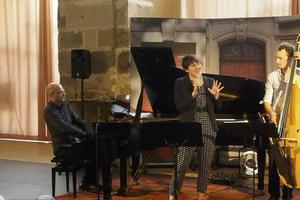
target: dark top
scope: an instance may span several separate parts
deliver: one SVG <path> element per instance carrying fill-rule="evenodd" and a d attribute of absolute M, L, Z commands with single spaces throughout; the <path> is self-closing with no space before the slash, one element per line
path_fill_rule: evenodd
<path fill-rule="evenodd" d="M 86 131 L 86 123 L 84 120 L 80 119 L 78 115 L 73 111 L 67 102 L 65 102 L 60 106 L 51 102 L 49 102 L 46 107 L 44 111 L 44 116 L 46 123 L 51 135 L 53 150 L 55 156 L 61 147 L 65 147 L 70 148 L 75 140 L 75 137 L 80 138 L 85 138 L 86 136 L 85 129 Z"/>
<path fill-rule="evenodd" d="M 192 95 L 193 87 L 192 81 L 190 79 L 188 75 L 185 76 L 177 79 L 175 83 L 175 89 L 174 93 L 175 97 L 175 102 L 176 108 L 180 113 L 180 121 L 185 122 L 195 122 L 196 102 L 196 97 L 195 99 Z M 221 102 L 219 97 L 216 101 L 215 98 L 208 90 L 208 88 L 211 88 L 213 83 L 213 79 L 208 77 L 203 76 L 204 82 L 205 94 L 207 98 L 206 107 L 207 105 L 207 111 L 214 131 L 218 131 L 215 114 L 215 109 L 220 110 L 222 106 Z"/>

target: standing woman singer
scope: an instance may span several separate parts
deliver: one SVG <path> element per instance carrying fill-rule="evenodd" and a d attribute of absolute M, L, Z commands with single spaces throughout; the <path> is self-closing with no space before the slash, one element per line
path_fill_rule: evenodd
<path fill-rule="evenodd" d="M 190 165 L 194 152 L 198 150 L 198 167 L 197 190 L 197 200 L 204 200 L 210 198 L 206 193 L 208 182 L 208 170 L 211 164 L 213 158 L 215 146 L 215 141 L 217 129 L 217 125 L 214 111 L 221 109 L 221 102 L 219 97 L 220 91 L 224 88 L 219 81 L 203 76 L 202 73 L 203 63 L 198 58 L 193 55 L 186 55 L 182 61 L 182 66 L 188 73 L 187 75 L 176 80 L 175 85 L 175 105 L 180 114 L 180 122 L 197 122 L 202 124 L 203 146 L 199 147 L 179 147 L 179 150 L 177 160 L 178 165 L 177 168 L 177 187 L 178 191 L 174 190 L 175 181 L 173 173 L 169 193 L 169 200 L 174 200 L 176 195 L 178 194 L 181 188 L 185 174 Z"/>

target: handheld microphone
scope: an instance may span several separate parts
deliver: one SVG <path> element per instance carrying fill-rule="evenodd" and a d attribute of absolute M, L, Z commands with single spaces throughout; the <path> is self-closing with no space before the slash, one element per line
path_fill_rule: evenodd
<path fill-rule="evenodd" d="M 200 88 L 200 86 L 203 84 L 200 84 L 202 80 L 201 77 L 202 79 L 201 74 L 202 73 L 198 73 L 199 74 L 196 74 L 197 88 L 198 92 Z"/>

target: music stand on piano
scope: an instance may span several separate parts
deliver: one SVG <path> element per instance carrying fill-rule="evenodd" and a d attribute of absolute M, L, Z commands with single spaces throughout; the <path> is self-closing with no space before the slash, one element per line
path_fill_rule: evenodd
<path fill-rule="evenodd" d="M 273 123 L 254 122 L 251 122 L 247 124 L 248 126 L 247 125 L 248 130 L 252 131 L 254 135 L 253 136 L 256 140 L 257 138 L 257 137 L 276 138 L 278 138 L 278 134 L 277 129 Z M 252 196 L 254 200 L 255 198 L 255 172 L 254 174 L 255 169 L 253 166 L 253 194 Z M 262 179 L 263 182 L 263 177 L 257 177 L 260 178 Z M 255 148 L 253 142 L 253 149 Z M 258 159 L 257 163 L 260 164 Z M 258 169 L 262 168 L 258 166 Z M 260 176 L 260 172 L 257 173 L 259 173 L 258 176 Z M 253 156 L 254 158 L 254 155 Z"/>
<path fill-rule="evenodd" d="M 236 146 L 235 141 L 244 145 L 250 141 L 254 141 L 254 138 L 259 140 L 263 140 L 262 137 L 266 138 L 271 137 L 278 138 L 277 129 L 274 124 L 270 123 L 259 122 L 259 121 L 240 120 L 240 121 L 226 121 L 222 123 L 222 126 L 219 126 L 219 132 L 221 129 L 221 134 L 218 133 L 216 140 L 216 145 L 223 145 L 224 141 L 226 137 L 231 139 L 233 143 L 229 143 Z M 257 161 L 258 165 L 258 184 L 262 183 L 263 185 L 264 173 L 260 169 L 264 169 L 264 165 L 259 158 L 262 153 L 260 148 L 258 148 L 258 157 Z M 252 174 L 253 176 L 253 199 L 255 195 L 255 165 L 254 165 Z M 256 143 L 252 142 L 249 147 L 254 151 Z M 239 152 L 239 160 L 240 158 L 240 150 Z M 238 132 L 236 130 L 242 130 Z M 241 139 L 242 137 L 242 141 L 238 141 Z M 254 154 L 253 157 L 254 159 Z"/>
<path fill-rule="evenodd" d="M 255 139 L 257 140 L 261 140 L 262 142 L 262 138 L 278 138 L 278 134 L 276 126 L 272 123 L 256 122 L 252 122 L 248 124 L 249 129 L 252 130 L 255 135 Z M 253 196 L 252 194 L 254 200 L 255 197 L 255 177 L 254 170 L 255 170 L 253 167 Z M 262 176 L 265 174 L 258 171 L 258 182 L 263 182 L 264 177 Z M 260 161 L 259 157 L 262 152 L 258 152 L 258 157 L 257 159 L 258 169 L 262 169 L 263 167 L 258 165 L 263 165 L 264 167 L 264 164 L 260 163 Z M 255 148 L 254 146 L 252 147 Z M 252 144 L 254 145 L 254 143 Z M 260 189 L 259 187 L 258 189 Z"/>
<path fill-rule="evenodd" d="M 248 126 L 255 134 L 256 135 L 267 137 L 278 138 L 278 134 L 276 126 L 272 123 L 253 122 L 250 122 Z"/>

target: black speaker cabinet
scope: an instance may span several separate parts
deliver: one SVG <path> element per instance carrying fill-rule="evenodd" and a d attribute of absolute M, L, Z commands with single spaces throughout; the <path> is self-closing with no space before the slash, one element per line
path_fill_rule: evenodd
<path fill-rule="evenodd" d="M 72 78 L 76 78 L 85 79 L 90 77 L 91 73 L 91 55 L 89 51 L 84 49 L 73 49 L 71 52 L 71 72 Z"/>

